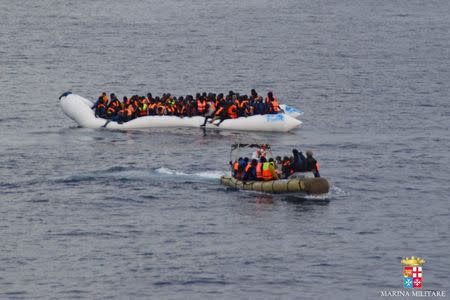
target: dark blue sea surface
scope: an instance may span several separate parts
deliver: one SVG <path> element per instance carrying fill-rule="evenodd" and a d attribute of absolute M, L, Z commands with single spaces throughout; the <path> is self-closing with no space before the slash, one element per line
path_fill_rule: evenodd
<path fill-rule="evenodd" d="M 448 0 L 422 1 L 291 0 L 271 1 L 176 1 L 23 1 L 0 1 L 0 198 L 0 298 L 175 299 L 369 299 L 378 298 L 381 290 L 402 289 L 402 257 L 414 255 L 424 257 L 424 289 L 448 290 L 450 260 L 449 256 L 450 76 L 450 6 Z M 123 132 L 80 128 L 57 107 L 58 95 L 68 90 L 94 100 L 103 91 L 124 95 L 171 92 L 176 95 L 207 91 L 249 93 L 253 87 L 262 94 L 271 89 L 281 101 L 305 110 L 302 127 L 290 133 L 256 133 L 191 129 L 149 130 Z M 230 146 L 234 141 L 271 143 L 275 154 L 286 155 L 295 147 L 304 151 L 311 148 L 321 165 L 321 174 L 333 183 L 330 193 L 326 197 L 298 198 L 229 190 L 219 184 L 219 177 L 227 170 Z"/>

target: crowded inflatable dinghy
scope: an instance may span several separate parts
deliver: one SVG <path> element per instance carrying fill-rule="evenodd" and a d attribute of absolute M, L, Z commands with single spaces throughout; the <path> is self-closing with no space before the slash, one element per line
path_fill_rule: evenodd
<path fill-rule="evenodd" d="M 232 104 L 224 99 L 216 102 L 218 106 L 211 108 L 215 102 L 207 102 L 207 97 L 186 102 L 186 99 L 165 96 L 167 99 L 155 101 L 151 96 L 145 97 L 134 96 L 129 99 L 125 97 L 122 103 L 114 96 L 108 99 L 105 93 L 95 103 L 85 98 L 67 91 L 59 97 L 59 103 L 64 113 L 82 127 L 91 128 L 103 128 L 117 130 L 142 129 L 149 128 L 196 127 L 231 130 L 260 131 L 287 132 L 299 126 L 302 122 L 296 118 L 302 115 L 301 111 L 287 105 L 276 105 L 276 112 L 270 104 L 266 106 L 268 111 L 258 115 L 250 110 L 254 107 L 247 105 L 239 107 L 239 100 Z M 191 112 L 179 112 L 179 105 L 183 109 L 193 106 Z M 180 103 L 187 103 L 185 108 Z M 241 108 L 246 110 L 242 112 Z"/>

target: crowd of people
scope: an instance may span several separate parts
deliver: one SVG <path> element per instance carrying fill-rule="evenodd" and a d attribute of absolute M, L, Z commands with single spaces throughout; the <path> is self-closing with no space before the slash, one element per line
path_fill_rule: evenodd
<path fill-rule="evenodd" d="M 232 119 L 260 114 L 276 114 L 282 112 L 277 99 L 274 97 L 272 92 L 268 92 L 264 99 L 253 88 L 250 95 L 243 95 L 230 91 L 227 95 L 210 93 L 197 93 L 195 97 L 191 95 L 176 97 L 169 93 L 154 97 L 149 93 L 145 96 L 134 95 L 129 98 L 124 96 L 121 102 L 114 93 L 110 93 L 109 99 L 106 93 L 102 93 L 96 102 L 93 108 L 96 116 L 118 122 L 126 122 L 139 117 L 146 116 L 175 116 L 182 117 L 205 116 L 205 123 L 201 126 L 205 126 L 207 121 L 211 123 L 219 119 L 220 121 L 213 124 L 218 125 L 225 119 Z"/>
<path fill-rule="evenodd" d="M 294 173 L 301 172 L 312 172 L 315 177 L 320 177 L 320 166 L 310 150 L 306 152 L 306 157 L 302 152 L 295 149 L 292 150 L 292 156 L 282 158 L 279 156 L 275 159 L 271 158 L 267 159 L 264 149 L 258 153 L 260 157 L 250 159 L 247 157 L 241 157 L 236 161 L 230 162 L 232 169 L 232 176 L 238 180 L 247 181 L 266 181 L 290 178 Z"/>

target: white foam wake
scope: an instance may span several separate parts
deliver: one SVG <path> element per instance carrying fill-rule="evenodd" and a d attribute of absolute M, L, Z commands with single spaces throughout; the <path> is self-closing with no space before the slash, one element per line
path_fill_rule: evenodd
<path fill-rule="evenodd" d="M 215 170 L 197 172 L 193 173 L 186 173 L 181 171 L 173 170 L 165 167 L 161 167 L 157 169 L 154 171 L 160 174 L 182 176 L 196 177 L 210 179 L 219 179 L 225 173 L 222 171 L 213 171 Z"/>

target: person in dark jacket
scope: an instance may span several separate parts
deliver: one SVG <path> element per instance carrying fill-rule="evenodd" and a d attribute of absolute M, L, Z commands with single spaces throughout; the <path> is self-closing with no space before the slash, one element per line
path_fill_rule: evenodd
<path fill-rule="evenodd" d="M 246 167 L 245 172 L 243 176 L 243 181 L 253 181 L 257 180 L 256 175 L 256 166 L 258 162 L 256 159 L 252 159 L 251 164 Z"/>
<path fill-rule="evenodd" d="M 254 114 L 266 114 L 267 112 L 267 105 L 263 102 L 261 97 L 258 98 L 254 100 L 256 101 L 253 102 L 254 110 Z"/>
<path fill-rule="evenodd" d="M 310 171 L 313 172 L 315 177 L 320 177 L 319 168 L 320 168 L 318 163 L 316 159 L 313 158 L 313 154 L 312 151 L 308 150 L 306 153 L 305 166 L 306 171 Z"/>
<path fill-rule="evenodd" d="M 248 165 L 249 159 L 250 158 L 246 157 L 245 158 L 239 161 L 238 162 L 238 173 L 237 177 L 243 178 L 242 177 L 245 171 L 246 166 Z"/>
<path fill-rule="evenodd" d="M 291 165 L 291 161 L 290 161 L 289 157 L 285 156 L 282 161 L 282 165 L 281 169 L 282 173 L 282 177 L 283 179 L 287 179 L 292 173 Z"/>
<path fill-rule="evenodd" d="M 294 160 L 293 161 L 292 166 L 291 166 L 294 172 L 306 172 L 305 163 L 306 158 L 305 157 L 301 151 L 300 152 L 296 149 L 293 149 L 292 151 Z"/>

